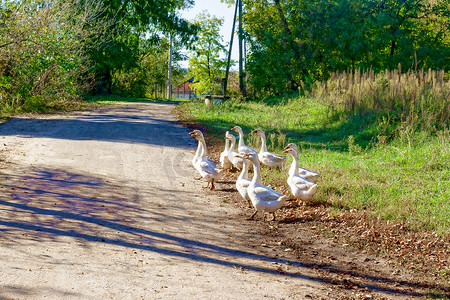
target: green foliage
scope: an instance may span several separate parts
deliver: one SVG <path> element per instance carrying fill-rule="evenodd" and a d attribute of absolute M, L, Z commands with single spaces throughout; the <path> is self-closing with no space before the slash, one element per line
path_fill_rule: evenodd
<path fill-rule="evenodd" d="M 319 80 L 327 79 L 330 73 L 359 68 L 372 68 L 377 72 L 387 69 L 395 69 L 400 63 L 403 67 L 416 69 L 425 68 L 449 70 L 450 46 L 450 38 L 447 33 L 450 29 L 450 1 L 410 0 L 401 1 L 391 0 L 387 1 L 341 0 L 336 1 L 324 0 L 296 0 L 292 1 L 282 0 L 271 1 L 267 0 L 246 0 L 245 5 L 244 26 L 249 48 L 249 52 L 246 66 L 252 93 L 257 97 L 262 96 L 278 95 L 300 88 L 308 88 L 309 83 Z"/>
<path fill-rule="evenodd" d="M 87 73 L 88 63 L 80 52 L 83 42 L 83 38 L 97 28 L 86 29 L 83 22 L 90 14 L 96 14 L 100 6 L 89 7 L 89 3 L 85 2 L 85 11 L 82 15 L 77 13 L 80 2 L 75 1 L 71 2 L 45 3 L 25 0 L 1 2 L 0 9 L 1 16 L 0 23 L 0 106 L 8 111 L 20 108 L 27 108 L 34 109 L 42 105 L 35 105 L 36 101 L 40 103 L 51 103 L 52 101 L 73 98 L 87 90 L 90 77 Z"/>
<path fill-rule="evenodd" d="M 226 59 L 223 54 L 226 52 L 225 48 L 223 44 L 223 39 L 219 32 L 220 28 L 224 21 L 211 15 L 204 11 L 198 15 L 194 23 L 199 27 L 199 33 L 198 38 L 192 45 L 193 49 L 191 52 L 189 59 L 189 68 L 190 76 L 195 77 L 196 81 L 193 86 L 197 94 L 216 94 L 220 92 L 220 84 L 221 80 L 224 76 L 224 69 L 226 66 Z"/>
<path fill-rule="evenodd" d="M 159 63 L 165 50 L 164 39 L 160 37 L 161 32 L 172 32 L 179 44 L 184 43 L 192 37 L 195 28 L 177 15 L 177 9 L 191 5 L 193 1 L 187 0 L 165 1 L 111 1 L 76 0 L 58 1 L 11 0 L 0 2 L 0 110 L 10 112 L 52 106 L 58 101 L 76 99 L 90 92 L 112 92 L 112 82 L 121 94 L 144 96 L 155 81 L 155 69 L 159 68 L 148 57 L 156 55 Z M 35 103 L 37 98 L 44 106 L 26 103 Z"/>
<path fill-rule="evenodd" d="M 194 1 L 188 0 L 175 0 L 171 1 L 161 0 L 148 1 L 144 0 L 133 1 L 129 0 L 105 0 L 101 1 L 105 8 L 101 16 L 109 20 L 108 26 L 98 34 L 91 37 L 91 41 L 95 46 L 89 48 L 86 53 L 93 63 L 92 71 L 95 75 L 96 86 L 95 93 L 112 93 L 112 76 L 118 74 L 123 79 L 124 72 L 131 73 L 127 76 L 134 77 L 141 74 L 131 74 L 141 67 L 141 57 L 146 55 L 148 48 L 160 39 L 161 33 L 166 34 L 170 32 L 174 35 L 178 35 L 182 41 L 186 42 L 191 39 L 195 31 L 195 27 L 177 15 L 177 10 L 191 5 Z"/>
<path fill-rule="evenodd" d="M 114 93 L 124 96 L 141 97 L 154 97 L 155 91 L 155 86 L 159 88 L 166 85 L 168 72 L 168 63 L 169 43 L 168 39 L 162 37 L 147 47 L 144 54 L 140 57 L 136 67 L 128 70 L 118 70 L 113 73 L 112 86 Z M 174 86 L 182 83 L 185 77 L 185 72 L 179 67 L 177 63 L 181 58 L 176 50 L 179 46 L 179 44 L 171 51 L 175 52 L 173 56 L 172 75 L 172 81 Z"/>

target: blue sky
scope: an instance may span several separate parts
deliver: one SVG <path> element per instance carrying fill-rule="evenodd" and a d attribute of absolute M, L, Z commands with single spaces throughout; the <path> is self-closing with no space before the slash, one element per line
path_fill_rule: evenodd
<path fill-rule="evenodd" d="M 191 9 L 181 12 L 183 17 L 188 20 L 193 20 L 197 14 L 206 9 L 210 14 L 220 18 L 224 18 L 224 22 L 220 32 L 225 42 L 229 43 L 231 35 L 232 26 L 234 11 L 234 5 L 230 7 L 226 4 L 220 2 L 220 0 L 195 0 L 195 4 Z M 232 59 L 236 60 L 238 59 L 237 38 L 235 35 L 233 43 Z"/>

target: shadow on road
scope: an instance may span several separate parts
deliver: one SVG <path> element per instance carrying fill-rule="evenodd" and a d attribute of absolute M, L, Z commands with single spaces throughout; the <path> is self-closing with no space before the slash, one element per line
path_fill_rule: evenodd
<path fill-rule="evenodd" d="M 46 119 L 24 118 L 12 118 L 7 122 L 0 125 L 0 136 L 6 136 L 15 135 L 27 137 L 37 137 L 74 140 L 92 140 L 118 142 L 139 143 L 161 146 L 165 146 L 185 148 L 192 148 L 196 146 L 196 141 L 188 135 L 186 129 L 182 128 L 176 121 L 165 120 L 151 117 L 151 110 L 144 105 L 140 107 L 128 107 L 117 109 L 111 109 L 98 111 L 94 114 L 89 113 L 81 114 L 68 118 L 64 116 L 53 117 Z"/>
<path fill-rule="evenodd" d="M 153 252 L 166 256 L 175 257 L 206 263 L 293 278 L 298 278 L 342 286 L 350 283 L 332 280 L 306 274 L 308 269 L 319 269 L 328 274 L 347 272 L 331 264 L 308 264 L 295 260 L 283 259 L 222 246 L 220 240 L 214 240 L 213 223 L 218 222 L 214 217 L 196 220 L 193 214 L 178 207 L 177 203 L 183 201 L 175 191 L 161 190 L 146 190 L 137 192 L 131 188 L 126 188 L 119 183 L 107 182 L 93 176 L 72 173 L 65 170 L 34 169 L 27 170 L 20 176 L 9 176 L 0 174 L 0 231 L 1 243 L 6 246 L 18 243 L 24 239 L 56 243 L 59 237 L 70 237 L 93 247 L 98 243 Z M 351 273 L 355 280 L 351 285 L 392 294 L 404 294 L 400 287 L 417 287 L 417 283 L 408 282 L 358 273 Z M 204 230 L 212 233 L 210 239 L 197 240 L 165 233 L 150 229 L 160 222 L 167 226 L 179 226 L 180 222 L 192 224 L 191 230 Z M 146 193 L 159 193 L 165 200 L 150 206 L 146 205 L 144 209 L 139 196 Z M 282 272 L 270 263 L 287 264 L 297 267 L 295 272 Z M 171 215 L 165 214 L 165 203 L 170 203 Z M 420 293 L 412 292 L 409 296 L 427 296 Z M 390 288 L 384 287 L 387 282 L 394 287 Z M 361 284 L 361 278 L 368 283 Z M 245 246 L 245 241 L 240 242 Z"/>

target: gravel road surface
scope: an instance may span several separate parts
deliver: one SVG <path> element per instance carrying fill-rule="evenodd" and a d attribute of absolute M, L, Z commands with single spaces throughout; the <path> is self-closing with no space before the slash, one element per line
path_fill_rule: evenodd
<path fill-rule="evenodd" d="M 171 113 L 173 105 L 161 103 L 121 103 L 101 110 L 64 115 L 14 118 L 0 125 L 0 259 L 1 263 L 0 284 L 0 299 L 282 299 L 335 299 L 332 287 L 301 262 L 282 258 L 260 244 L 261 237 L 254 229 L 251 221 L 244 221 L 237 208 L 229 205 L 213 193 L 205 193 L 202 187 L 206 183 L 194 179 L 196 175 L 190 161 L 195 151 L 196 143 L 176 121 Z"/>

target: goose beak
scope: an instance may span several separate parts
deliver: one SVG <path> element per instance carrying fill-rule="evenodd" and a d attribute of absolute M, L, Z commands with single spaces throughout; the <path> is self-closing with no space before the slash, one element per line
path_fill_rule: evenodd
<path fill-rule="evenodd" d="M 285 150 L 287 150 L 291 148 L 288 144 L 284 149 Z M 283 152 L 284 154 L 284 151 Z"/>
<path fill-rule="evenodd" d="M 257 134 L 258 132 L 258 130 L 256 129 L 252 131 L 252 133 Z"/>
<path fill-rule="evenodd" d="M 291 148 L 286 148 L 281 152 L 284 153 L 289 153 L 289 149 Z"/>
<path fill-rule="evenodd" d="M 230 129 L 234 131 L 236 130 L 236 126 L 235 126 Z"/>

